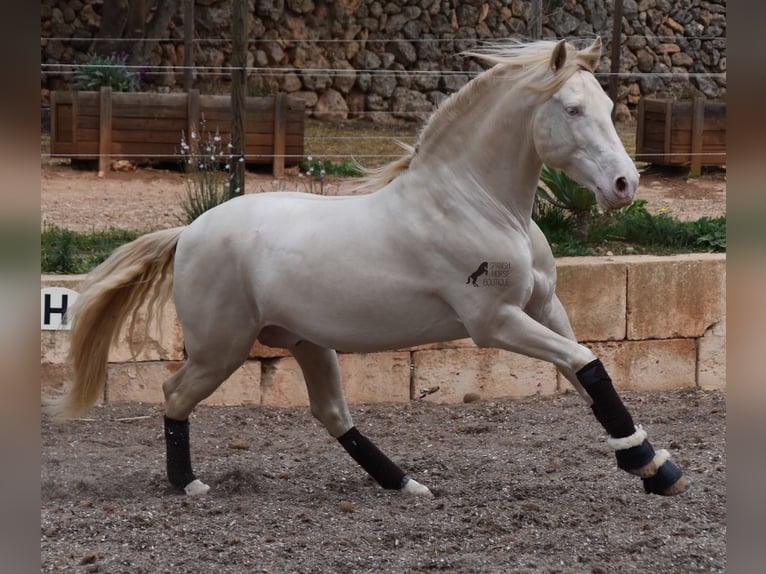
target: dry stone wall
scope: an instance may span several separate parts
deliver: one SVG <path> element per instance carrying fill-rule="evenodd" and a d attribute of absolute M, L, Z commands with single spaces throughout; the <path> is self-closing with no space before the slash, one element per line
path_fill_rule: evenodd
<path fill-rule="evenodd" d="M 458 55 L 482 42 L 513 37 L 530 38 L 533 30 L 531 1 L 517 0 L 349 0 L 330 2 L 321 0 L 250 0 L 248 20 L 249 39 L 248 66 L 266 69 L 251 73 L 249 83 L 251 95 L 280 89 L 305 100 L 313 115 L 334 119 L 365 115 L 375 118 L 420 117 L 482 69 L 477 62 Z M 726 0 L 625 0 L 622 26 L 621 71 L 618 98 L 622 117 L 635 107 L 641 96 L 689 97 L 701 93 L 710 100 L 726 98 Z M 91 41 L 100 31 L 103 0 L 42 0 L 41 5 L 41 63 L 81 63 L 100 44 Z M 204 92 L 228 91 L 227 74 L 219 69 L 230 63 L 231 0 L 197 0 L 195 4 L 195 65 L 202 67 L 195 74 L 195 85 Z M 613 3 L 602 0 L 544 0 L 543 37 L 591 38 L 599 34 L 605 41 L 604 57 L 598 71 L 609 72 Z M 148 71 L 143 89 L 174 91 L 181 90 L 183 54 L 182 2 L 178 2 L 178 11 L 145 65 Z M 49 89 L 65 89 L 73 84 L 71 71 L 61 72 L 43 68 L 42 93 L 44 104 Z"/>

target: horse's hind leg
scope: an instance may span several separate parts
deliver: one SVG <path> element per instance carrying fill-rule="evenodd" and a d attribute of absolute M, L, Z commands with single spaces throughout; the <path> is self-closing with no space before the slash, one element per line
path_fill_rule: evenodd
<path fill-rule="evenodd" d="M 597 419 L 610 435 L 608 443 L 614 450 L 620 468 L 643 479 L 646 492 L 667 495 L 680 494 L 688 488 L 688 480 L 669 458 L 669 453 L 663 449 L 655 452 L 647 439 L 647 432 L 634 424 L 632 417 L 614 388 L 611 380 L 600 360 L 596 359 L 576 371 L 565 366 L 559 366 L 559 370 L 574 386 L 589 405 Z M 540 322 L 568 339 L 575 341 L 575 335 L 563 306 L 555 295 Z"/>
<path fill-rule="evenodd" d="M 164 424 L 166 444 L 167 474 L 169 482 L 175 487 L 189 495 L 205 494 L 210 488 L 197 478 L 192 469 L 190 454 L 189 424 L 188 417 L 197 404 L 209 396 L 246 360 L 256 334 L 253 326 L 235 322 L 232 316 L 230 323 L 224 318 L 222 324 L 227 324 L 226 337 L 221 335 L 200 337 L 201 332 L 183 321 L 188 357 L 185 365 L 163 384 L 165 399 L 165 411 Z"/>
<path fill-rule="evenodd" d="M 332 437 L 336 438 L 357 463 L 384 488 L 398 490 L 404 493 L 432 497 L 430 490 L 407 475 L 354 426 L 343 392 L 337 356 L 334 350 L 323 348 L 306 341 L 300 341 L 289 349 L 301 367 L 307 385 L 312 415 L 322 423 Z"/>

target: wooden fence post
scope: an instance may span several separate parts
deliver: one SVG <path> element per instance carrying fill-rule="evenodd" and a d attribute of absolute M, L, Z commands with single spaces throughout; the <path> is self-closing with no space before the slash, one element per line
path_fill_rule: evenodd
<path fill-rule="evenodd" d="M 192 146 L 192 133 L 196 132 L 199 138 L 202 138 L 200 122 L 200 94 L 198 89 L 192 89 L 187 92 L 187 131 L 186 136 L 188 145 Z M 188 172 L 194 167 L 185 162 L 184 161 L 184 170 Z M 184 153 L 182 149 L 182 154 Z"/>
<path fill-rule="evenodd" d="M 99 142 L 98 177 L 104 177 L 109 168 L 111 158 L 112 146 L 112 89 L 108 86 L 103 86 L 100 88 L 99 107 Z"/>
<path fill-rule="evenodd" d="M 697 177 L 701 175 L 704 125 L 704 119 L 705 97 L 698 96 L 694 98 L 692 106 L 691 131 L 691 142 L 690 153 L 691 165 L 688 177 Z"/>
<path fill-rule="evenodd" d="M 72 116 L 71 120 L 72 140 L 72 148 L 75 153 L 79 152 L 79 136 L 77 128 L 77 119 L 79 116 L 79 98 L 78 91 L 72 91 Z"/>
<path fill-rule="evenodd" d="M 672 165 L 672 156 L 673 152 L 672 141 L 673 106 L 673 101 L 669 100 L 665 102 L 664 127 L 664 140 L 663 159 L 664 165 Z"/>
<path fill-rule="evenodd" d="M 184 39 L 184 58 L 183 62 L 184 68 L 183 78 L 184 90 L 188 92 L 192 89 L 193 81 L 193 71 L 192 69 L 194 60 L 193 55 L 194 14 L 194 0 L 184 0 L 184 13 L 183 17 Z"/>
<path fill-rule="evenodd" d="M 246 32 L 247 0 L 234 0 L 234 5 L 232 19 L 232 54 L 231 58 L 232 70 L 231 95 L 231 109 L 232 113 L 231 134 L 232 151 L 237 157 L 232 158 L 229 188 L 229 197 L 245 194 L 245 160 L 246 152 L 245 129 L 246 99 L 246 47 L 247 43 Z"/>
<path fill-rule="evenodd" d="M 614 6 L 613 23 L 613 29 L 611 42 L 610 59 L 610 75 L 608 83 L 608 94 L 614 105 L 612 112 L 612 118 L 614 121 L 617 107 L 618 77 L 620 69 L 620 61 L 622 37 L 623 0 L 615 0 Z"/>
<path fill-rule="evenodd" d="M 274 120 L 273 157 L 273 173 L 274 177 L 280 177 L 284 175 L 286 147 L 287 111 L 287 94 L 279 91 L 276 95 L 274 103 Z"/>

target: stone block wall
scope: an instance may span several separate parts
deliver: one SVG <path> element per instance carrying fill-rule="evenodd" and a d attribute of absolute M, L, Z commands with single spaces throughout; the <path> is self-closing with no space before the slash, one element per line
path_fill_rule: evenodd
<path fill-rule="evenodd" d="M 663 257 L 647 256 L 561 258 L 557 262 L 559 277 L 558 295 L 567 309 L 577 337 L 601 358 L 619 390 L 662 390 L 682 388 L 723 389 L 726 385 L 725 356 L 725 299 L 726 259 L 724 254 L 696 254 Z M 338 355 L 347 399 L 353 404 L 423 400 L 441 403 L 460 403 L 471 393 L 482 399 L 558 393 L 572 388 L 551 364 L 502 350 L 477 348 L 469 339 L 376 353 Z M 120 346 L 111 355 L 104 401 L 162 403 L 162 382 L 182 365 L 182 335 L 170 304 L 163 320 L 162 335 L 156 335 L 136 362 L 130 360 L 125 333 Z M 209 404 L 291 406 L 308 405 L 308 397 L 298 364 L 283 351 L 254 345 L 250 359 L 204 403 Z M 66 384 L 70 375 L 64 362 L 68 348 L 68 331 L 41 331 L 41 373 L 43 397 Z M 83 276 L 42 276 L 42 287 L 59 286 L 76 290 Z"/>
<path fill-rule="evenodd" d="M 335 2 L 320 0 L 249 0 L 248 35 L 250 39 L 248 65 L 262 70 L 250 72 L 251 93 L 280 90 L 304 99 L 313 115 L 335 119 L 366 115 L 383 120 L 391 117 L 420 118 L 482 69 L 478 63 L 458 54 L 486 40 L 532 37 L 533 29 L 531 2 L 520 0 L 342 0 Z M 627 117 L 642 96 L 689 97 L 700 93 L 710 99 L 724 99 L 726 94 L 726 0 L 625 0 L 622 26 L 621 71 L 627 74 L 619 80 L 619 117 Z M 88 51 L 105 45 L 91 40 L 100 33 L 103 0 L 43 0 L 41 4 L 41 59 L 43 64 L 82 63 Z M 228 92 L 226 73 L 212 70 L 230 65 L 231 47 L 229 43 L 232 5 L 230 0 L 196 0 L 195 5 L 195 65 L 210 68 L 196 74 L 195 86 L 205 92 Z M 592 38 L 599 34 L 605 41 L 604 57 L 598 72 L 609 72 L 613 3 L 600 0 L 552 0 L 544 3 L 543 37 Z M 181 90 L 182 74 L 176 67 L 184 62 L 182 2 L 178 2 L 178 11 L 148 60 L 140 65 L 167 67 L 148 77 L 143 89 Z M 65 89 L 72 85 L 72 70 L 56 71 L 43 67 L 41 88 L 44 107 L 50 89 Z M 605 86 L 609 78 L 600 76 Z"/>

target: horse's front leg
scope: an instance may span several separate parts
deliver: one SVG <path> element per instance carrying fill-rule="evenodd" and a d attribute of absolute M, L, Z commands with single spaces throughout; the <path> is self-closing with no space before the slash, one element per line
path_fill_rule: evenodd
<path fill-rule="evenodd" d="M 433 497 L 431 491 L 408 475 L 354 426 L 343 392 L 337 358 L 335 351 L 317 346 L 307 341 L 300 341 L 289 349 L 300 365 L 306 382 L 312 415 L 321 422 L 331 436 L 335 438 L 361 467 L 384 488 L 420 496 Z"/>
<path fill-rule="evenodd" d="M 545 313 L 544 324 L 539 322 L 518 307 L 507 306 L 489 328 L 479 329 L 473 337 L 478 345 L 503 348 L 554 363 L 575 387 L 590 405 L 595 416 L 610 436 L 608 443 L 615 451 L 618 467 L 642 478 L 645 492 L 664 495 L 672 495 L 684 492 L 689 484 L 679 468 L 671 461 L 669 453 L 665 450 L 654 451 L 643 428 L 635 425 L 632 417 L 617 393 L 602 363 L 590 350 L 576 342 L 571 326 L 561 303 L 554 296 Z"/>

